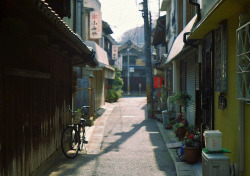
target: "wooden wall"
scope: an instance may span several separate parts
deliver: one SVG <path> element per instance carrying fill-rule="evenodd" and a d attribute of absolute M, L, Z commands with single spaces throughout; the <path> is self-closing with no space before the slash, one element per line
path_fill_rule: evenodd
<path fill-rule="evenodd" d="M 20 33 L 14 34 L 7 34 L 1 33 L 0 36 L 0 124 L 0 175 L 23 176 L 29 175 L 47 159 L 52 154 L 60 147 L 61 134 L 64 127 L 70 122 L 69 113 L 67 107 L 71 102 L 71 75 L 72 69 L 70 59 L 61 54 L 50 45 L 28 36 L 24 36 Z"/>
<path fill-rule="evenodd" d="M 93 72 L 94 76 L 94 88 L 95 104 L 95 110 L 96 110 L 105 104 L 105 81 L 106 83 L 104 76 L 104 70 L 96 70 Z"/>

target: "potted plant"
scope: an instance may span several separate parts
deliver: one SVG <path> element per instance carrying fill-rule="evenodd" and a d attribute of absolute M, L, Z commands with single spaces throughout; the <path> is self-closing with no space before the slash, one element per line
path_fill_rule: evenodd
<path fill-rule="evenodd" d="M 189 104 L 191 100 L 191 96 L 186 92 L 176 92 L 178 93 L 174 93 L 176 94 L 170 98 L 170 102 L 174 103 L 180 106 L 182 106 L 181 115 L 183 118 L 185 122 L 185 126 L 187 127 L 188 126 L 188 122 L 185 118 L 185 109 Z"/>
<path fill-rule="evenodd" d="M 187 163 L 191 164 L 195 163 L 199 160 L 201 153 L 201 148 L 200 133 L 198 129 L 194 128 L 190 128 L 186 133 L 184 139 L 184 145 L 185 143 L 184 152 L 184 157 L 187 162 Z"/>
<path fill-rule="evenodd" d="M 191 96 L 186 92 L 176 92 L 178 93 L 174 93 L 176 94 L 170 98 L 170 102 L 172 102 L 179 105 L 187 107 L 191 100 Z"/>
<path fill-rule="evenodd" d="M 173 125 L 175 124 L 175 120 L 170 120 L 172 121 L 169 121 L 166 127 L 166 129 L 172 129 Z"/>
<path fill-rule="evenodd" d="M 183 120 L 182 122 L 178 123 L 177 124 L 177 128 L 176 126 L 177 130 L 177 136 L 178 136 L 180 141 L 183 140 L 187 131 L 186 127 L 185 126 L 185 121 Z"/>
<path fill-rule="evenodd" d="M 176 132 L 176 136 L 180 137 L 179 138 L 179 140 L 183 140 L 184 137 L 186 132 L 186 128 L 184 124 L 184 121 L 180 122 L 175 124 Z"/>

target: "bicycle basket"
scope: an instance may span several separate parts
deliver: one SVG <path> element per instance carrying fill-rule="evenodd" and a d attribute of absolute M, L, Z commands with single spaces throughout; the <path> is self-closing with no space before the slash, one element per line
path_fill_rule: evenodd
<path fill-rule="evenodd" d="M 80 124 L 81 117 L 81 113 L 79 112 L 75 112 L 73 116 L 73 123 L 76 124 Z"/>

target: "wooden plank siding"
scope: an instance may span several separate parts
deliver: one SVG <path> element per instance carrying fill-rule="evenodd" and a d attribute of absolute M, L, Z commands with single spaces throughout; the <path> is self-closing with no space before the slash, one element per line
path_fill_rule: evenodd
<path fill-rule="evenodd" d="M 104 70 L 96 70 L 93 72 L 94 76 L 94 89 L 95 105 L 95 109 L 93 110 L 96 110 L 105 104 L 105 93 L 104 91 L 105 87 L 104 87 L 105 85 Z"/>
<path fill-rule="evenodd" d="M 70 118 L 67 105 L 71 104 L 71 77 L 72 71 L 71 60 L 63 55 L 58 51 L 52 48 L 46 43 L 41 44 L 41 41 L 37 41 L 28 36 L 24 38 L 17 35 L 8 35 L 0 34 L 0 116 L 0 164 L 1 166 L 0 175 L 25 176 L 29 175 L 60 147 L 61 134 L 64 127 L 70 123 Z"/>

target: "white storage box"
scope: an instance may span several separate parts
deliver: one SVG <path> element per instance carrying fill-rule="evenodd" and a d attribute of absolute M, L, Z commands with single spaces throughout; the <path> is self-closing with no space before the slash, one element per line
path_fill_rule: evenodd
<path fill-rule="evenodd" d="M 209 130 L 205 131 L 203 135 L 204 135 L 205 141 L 205 146 L 206 150 L 211 151 L 221 151 L 222 149 L 222 133 L 218 130 Z"/>
<path fill-rule="evenodd" d="M 162 116 L 164 129 L 166 127 L 169 121 L 168 115 L 167 112 L 169 111 L 165 110 L 163 111 L 162 112 Z"/>
<path fill-rule="evenodd" d="M 202 152 L 202 176 L 229 176 L 230 174 L 230 164 L 229 157 L 227 157 L 224 153 L 220 153 L 208 154 L 203 151 Z"/>

